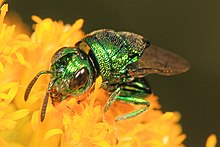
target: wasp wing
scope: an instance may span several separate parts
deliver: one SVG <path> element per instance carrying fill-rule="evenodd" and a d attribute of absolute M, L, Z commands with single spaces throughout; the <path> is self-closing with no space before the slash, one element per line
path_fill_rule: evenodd
<path fill-rule="evenodd" d="M 178 74 L 183 73 L 189 70 L 190 66 L 189 62 L 185 59 L 176 54 L 161 48 L 154 45 L 150 45 L 152 46 L 146 48 L 142 55 L 136 63 L 132 63 L 131 68 L 132 66 L 132 70 L 130 70 L 129 75 L 132 76 L 139 77 L 144 76 L 150 74 L 170 75 L 174 75 Z"/>

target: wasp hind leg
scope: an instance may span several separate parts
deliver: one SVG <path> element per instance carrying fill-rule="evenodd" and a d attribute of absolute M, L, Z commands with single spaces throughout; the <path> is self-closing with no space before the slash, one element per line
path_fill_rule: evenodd
<path fill-rule="evenodd" d="M 132 82 L 126 83 L 125 83 L 120 87 L 119 87 L 113 92 L 105 106 L 104 111 L 106 112 L 115 101 L 118 100 L 129 103 L 132 103 L 136 105 L 143 105 L 144 107 L 135 111 L 131 112 L 121 116 L 116 117 L 116 119 L 117 121 L 126 119 L 134 117 L 140 114 L 148 109 L 150 105 L 150 103 L 148 100 L 144 99 L 151 94 L 151 89 L 146 79 L 146 77 L 141 77 L 143 78 L 135 78 Z"/>
<path fill-rule="evenodd" d="M 118 96 L 117 99 L 118 100 L 126 102 L 131 103 L 138 105 L 144 105 L 144 107 L 140 109 L 134 111 L 123 115 L 121 116 L 116 117 L 116 121 L 127 119 L 134 117 L 142 113 L 148 109 L 150 105 L 150 102 L 148 100 L 137 98 L 131 97 L 133 96 L 128 97 L 124 97 Z"/>
<path fill-rule="evenodd" d="M 117 100 L 119 100 L 127 103 L 131 103 L 137 105 L 143 105 L 143 107 L 139 109 L 128 113 L 121 116 L 116 117 L 116 119 L 117 121 L 131 118 L 136 116 L 142 113 L 148 109 L 150 105 L 150 103 L 148 100 L 144 99 L 152 93 L 152 92 L 149 84 L 145 76 L 140 78 L 135 78 L 132 82 L 126 83 L 121 91 L 120 95 L 117 96 Z"/>

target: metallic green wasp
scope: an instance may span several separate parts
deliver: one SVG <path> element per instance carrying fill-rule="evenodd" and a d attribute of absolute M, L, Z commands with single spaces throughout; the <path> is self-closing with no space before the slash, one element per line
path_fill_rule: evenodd
<path fill-rule="evenodd" d="M 26 101 L 33 86 L 41 74 L 50 74 L 50 81 L 43 104 L 41 112 L 41 121 L 44 121 L 49 95 L 50 95 L 53 104 L 56 102 L 60 102 L 66 99 L 70 96 L 77 96 L 83 94 L 89 90 L 98 76 L 102 76 L 103 82 L 102 87 L 111 93 L 110 97 L 105 106 L 103 111 L 107 111 L 114 102 L 117 100 L 144 106 L 140 109 L 129 113 L 116 118 L 116 120 L 121 120 L 133 117 L 147 110 L 150 105 L 149 100 L 143 99 L 151 93 L 151 89 L 145 77 L 150 74 L 171 75 L 179 74 L 187 71 L 191 65 L 183 58 L 175 54 L 168 51 L 152 45 L 141 36 L 130 32 L 117 32 L 107 29 L 100 29 L 89 34 L 75 45 L 75 47 L 64 47 L 57 51 L 53 56 L 50 70 L 40 71 L 33 79 L 27 87 L 24 97 L 25 101 Z"/>

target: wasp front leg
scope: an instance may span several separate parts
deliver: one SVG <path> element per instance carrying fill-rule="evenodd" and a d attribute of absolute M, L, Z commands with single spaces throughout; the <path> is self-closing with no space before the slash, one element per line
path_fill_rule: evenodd
<path fill-rule="evenodd" d="M 118 100 L 129 103 L 132 103 L 138 105 L 143 105 L 143 108 L 137 110 L 121 116 L 118 116 L 116 119 L 117 121 L 127 119 L 133 117 L 134 117 L 145 111 L 149 108 L 150 104 L 150 102 L 149 101 L 145 99 L 148 95 L 152 93 L 151 90 L 151 89 L 145 77 L 141 77 L 143 78 L 136 78 L 131 82 L 125 83 L 123 84 L 114 91 L 111 95 L 105 106 L 104 111 L 106 112 L 115 101 Z"/>
<path fill-rule="evenodd" d="M 111 106 L 117 99 L 117 98 L 121 91 L 121 87 L 118 87 L 110 96 L 107 102 L 106 103 L 105 107 L 104 108 L 104 112 L 107 112 L 108 110 Z"/>

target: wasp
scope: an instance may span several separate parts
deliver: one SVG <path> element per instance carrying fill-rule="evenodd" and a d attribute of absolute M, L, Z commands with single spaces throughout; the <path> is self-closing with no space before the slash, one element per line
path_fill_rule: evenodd
<path fill-rule="evenodd" d="M 52 105 L 56 102 L 60 102 L 71 96 L 78 96 L 83 94 L 91 88 L 97 77 L 101 76 L 103 80 L 102 87 L 110 93 L 110 96 L 104 107 L 104 111 L 106 112 L 116 100 L 122 101 L 139 105 L 143 105 L 143 107 L 139 109 L 124 115 L 116 117 L 116 120 L 121 120 L 133 117 L 147 110 L 151 103 L 145 99 L 152 91 L 147 79 L 148 74 L 156 74 L 170 76 L 186 72 L 190 66 L 189 62 L 185 59 L 171 52 L 153 45 L 151 45 L 149 41 L 145 40 L 143 36 L 129 32 L 118 32 L 108 29 L 99 29 L 101 30 L 94 31 L 86 36 L 72 47 L 64 47 L 58 50 L 53 56 L 51 62 L 50 70 L 40 71 L 32 80 L 27 87 L 25 92 L 24 99 L 26 101 L 34 84 L 41 75 L 46 74 L 50 74 L 50 80 L 43 103 L 41 111 L 41 122 L 44 120 L 49 96 L 52 100 Z"/>

